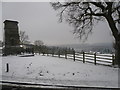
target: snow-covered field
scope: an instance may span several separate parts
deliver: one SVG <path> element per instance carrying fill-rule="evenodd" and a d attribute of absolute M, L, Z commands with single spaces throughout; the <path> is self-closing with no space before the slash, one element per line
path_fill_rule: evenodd
<path fill-rule="evenodd" d="M 96 65 L 88 63 L 85 63 L 85 64 L 79 61 L 74 61 L 70 59 L 67 59 L 55 57 L 46 56 L 36 55 L 31 57 L 26 57 L 12 56 L 2 57 L 2 80 L 7 81 L 8 81 L 27 82 L 45 84 L 50 84 L 65 85 L 84 86 L 93 86 L 112 87 L 118 87 L 118 68 L 115 68 L 106 66 Z M 6 63 L 10 64 L 9 65 L 9 72 L 6 72 Z"/>

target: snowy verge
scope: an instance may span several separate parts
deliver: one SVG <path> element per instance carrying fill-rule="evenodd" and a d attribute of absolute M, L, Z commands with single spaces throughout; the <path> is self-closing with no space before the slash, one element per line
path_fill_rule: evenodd
<path fill-rule="evenodd" d="M 2 60 L 2 80 L 4 81 L 27 82 L 39 84 L 43 84 L 60 85 L 64 85 L 81 86 L 92 86 L 111 87 L 118 87 L 118 68 L 109 67 L 105 66 L 96 65 L 92 64 L 84 64 L 81 62 L 71 60 L 62 58 L 52 57 L 43 56 L 35 55 L 37 56 L 29 57 L 25 57 L 11 56 L 3 57 Z M 9 72 L 6 72 L 6 63 L 10 64 L 9 65 Z"/>

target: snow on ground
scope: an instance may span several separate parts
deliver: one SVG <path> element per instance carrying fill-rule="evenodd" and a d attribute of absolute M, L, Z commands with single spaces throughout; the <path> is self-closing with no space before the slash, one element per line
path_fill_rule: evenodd
<path fill-rule="evenodd" d="M 30 57 L 26 57 L 12 56 L 2 57 L 2 80 L 9 81 L 28 82 L 36 83 L 51 84 L 68 85 L 87 86 L 94 86 L 111 87 L 118 87 L 118 68 L 116 68 L 105 66 L 97 65 L 86 63 L 85 64 L 79 61 L 74 61 L 70 59 L 67 59 L 55 57 L 46 56 L 37 55 Z M 10 64 L 9 65 L 9 72 L 6 72 L 6 63 Z"/>

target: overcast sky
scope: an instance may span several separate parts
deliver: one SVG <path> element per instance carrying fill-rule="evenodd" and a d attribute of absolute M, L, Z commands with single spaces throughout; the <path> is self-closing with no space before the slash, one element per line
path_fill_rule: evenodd
<path fill-rule="evenodd" d="M 19 22 L 19 30 L 24 31 L 26 31 L 26 34 L 30 35 L 29 36 L 30 41 L 33 42 L 36 40 L 41 40 L 47 45 L 51 45 L 68 44 L 79 44 L 81 43 L 79 39 L 75 37 L 72 33 L 73 28 L 69 25 L 66 23 L 58 23 L 58 19 L 57 12 L 54 10 L 53 9 L 49 3 L 50 2 L 3 2 L 2 5 L 2 22 L 5 20 L 14 20 Z M 107 24 L 108 23 L 102 22 L 95 26 L 95 27 L 93 31 L 93 34 L 89 36 L 88 41 L 85 42 L 87 43 L 104 43 L 113 42 L 113 38 L 111 34 L 110 30 Z M 1 36 L 0 38 L 2 38 Z"/>

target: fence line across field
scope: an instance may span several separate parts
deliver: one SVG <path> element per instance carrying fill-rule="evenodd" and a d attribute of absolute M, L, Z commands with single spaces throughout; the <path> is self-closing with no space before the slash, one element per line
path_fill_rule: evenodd
<path fill-rule="evenodd" d="M 88 62 L 89 63 L 94 63 L 95 65 L 98 64 L 110 66 L 113 66 L 114 64 L 115 55 L 113 54 L 110 55 L 104 54 L 91 53 L 87 52 L 74 52 L 71 54 L 66 53 L 64 54 L 59 54 L 61 53 L 55 54 L 54 53 L 42 54 L 45 55 L 55 57 L 63 58 L 68 59 L 73 59 L 75 61 L 82 61 L 84 63 Z"/>

